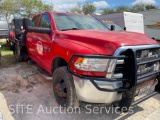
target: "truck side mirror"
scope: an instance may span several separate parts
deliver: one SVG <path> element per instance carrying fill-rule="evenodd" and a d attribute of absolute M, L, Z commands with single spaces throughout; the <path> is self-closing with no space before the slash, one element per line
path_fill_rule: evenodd
<path fill-rule="evenodd" d="M 126 29 L 128 28 L 124 27 L 124 31 L 128 30 Z"/>
<path fill-rule="evenodd" d="M 30 19 L 26 18 L 23 18 L 23 28 L 24 30 L 25 28 L 26 32 L 32 32 L 39 33 L 43 33 L 50 34 L 51 30 L 51 28 L 44 28 L 36 27 L 32 27 L 32 23 Z"/>
<path fill-rule="evenodd" d="M 23 29 L 27 30 L 29 26 L 32 26 L 32 23 L 30 19 L 28 18 L 23 18 L 22 23 L 23 26 L 20 26 L 24 28 Z"/>
<path fill-rule="evenodd" d="M 50 28 L 44 28 L 34 27 L 28 26 L 27 32 L 31 32 L 40 33 L 50 34 L 51 30 Z"/>
<path fill-rule="evenodd" d="M 115 25 L 111 25 L 111 29 L 109 30 L 114 31 L 115 31 Z"/>

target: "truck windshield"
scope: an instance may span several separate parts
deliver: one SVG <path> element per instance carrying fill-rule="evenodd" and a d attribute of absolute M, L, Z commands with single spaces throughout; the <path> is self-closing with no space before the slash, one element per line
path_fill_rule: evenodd
<path fill-rule="evenodd" d="M 101 22 L 94 18 L 87 16 L 79 15 L 75 14 L 71 14 L 55 13 L 57 14 L 53 14 L 54 19 L 56 24 L 57 29 L 61 31 L 70 30 L 108 30 L 108 28 L 104 26 Z"/>

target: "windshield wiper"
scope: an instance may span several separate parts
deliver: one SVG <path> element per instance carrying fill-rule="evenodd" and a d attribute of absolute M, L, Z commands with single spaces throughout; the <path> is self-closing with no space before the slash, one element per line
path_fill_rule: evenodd
<path fill-rule="evenodd" d="M 83 30 L 81 29 L 76 28 L 72 28 L 70 29 L 62 29 L 61 31 L 73 30 Z"/>

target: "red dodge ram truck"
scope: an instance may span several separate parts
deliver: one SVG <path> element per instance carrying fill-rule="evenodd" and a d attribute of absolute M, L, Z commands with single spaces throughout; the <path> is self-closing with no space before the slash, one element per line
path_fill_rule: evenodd
<path fill-rule="evenodd" d="M 44 12 L 46 13 L 39 14 L 33 17 L 32 21 L 26 18 L 23 19 L 23 29 L 25 29 L 22 40 L 19 42 L 24 44 L 22 48 L 26 47 L 27 50 L 26 55 L 47 71 L 53 76 L 53 89 L 56 100 L 60 105 L 70 107 L 78 107 L 80 102 L 111 104 L 118 103 L 120 109 L 124 107 L 128 108 L 139 103 L 156 94 L 160 94 L 160 79 L 159 75 L 160 71 L 160 45 L 155 41 L 149 38 L 147 35 L 143 34 L 121 31 L 118 32 L 114 31 L 110 31 L 98 20 L 90 16 L 72 13 L 50 12 Z M 141 96 L 143 96 L 135 102 L 135 96 Z"/>

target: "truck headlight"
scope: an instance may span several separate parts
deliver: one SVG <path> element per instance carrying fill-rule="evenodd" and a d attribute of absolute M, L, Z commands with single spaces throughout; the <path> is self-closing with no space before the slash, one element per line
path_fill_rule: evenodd
<path fill-rule="evenodd" d="M 105 72 L 110 61 L 110 59 L 106 59 L 94 58 L 83 58 L 81 57 L 77 59 L 74 65 L 76 69 L 84 71 L 97 72 Z"/>

